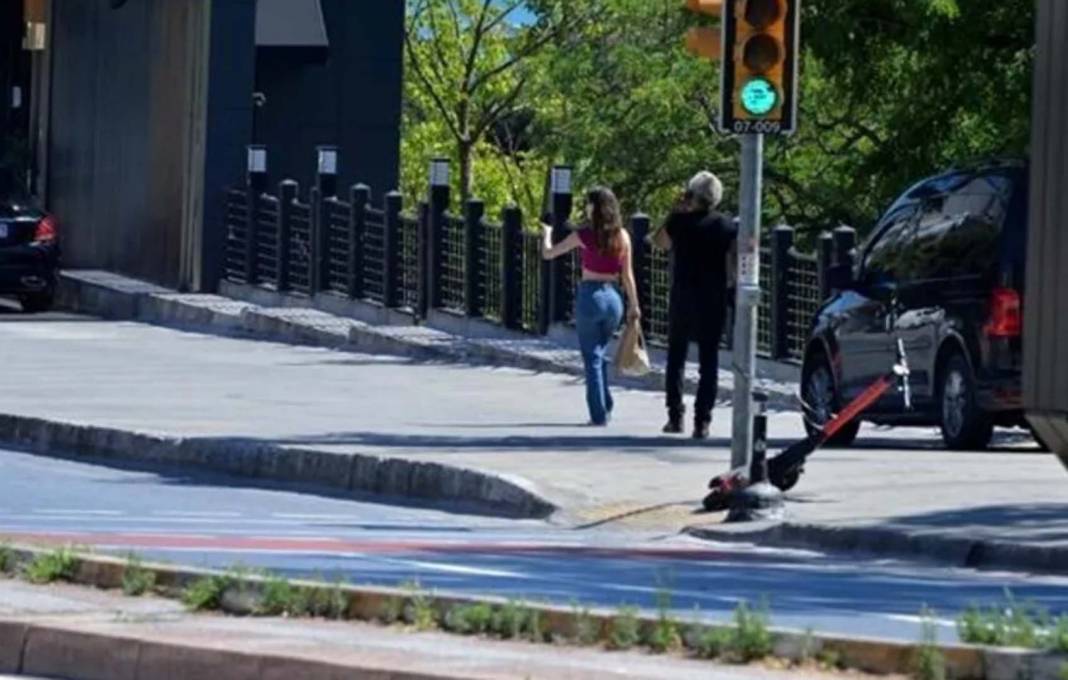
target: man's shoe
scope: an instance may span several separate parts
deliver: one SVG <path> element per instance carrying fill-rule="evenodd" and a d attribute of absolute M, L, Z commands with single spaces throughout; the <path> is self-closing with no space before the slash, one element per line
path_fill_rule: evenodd
<path fill-rule="evenodd" d="M 692 436 L 694 440 L 704 440 L 709 438 L 710 432 L 710 421 L 696 421 L 694 425 L 694 430 Z"/>
<path fill-rule="evenodd" d="M 661 431 L 665 434 L 681 434 L 683 431 L 683 414 L 681 413 L 677 414 L 669 413 L 668 421 Z"/>

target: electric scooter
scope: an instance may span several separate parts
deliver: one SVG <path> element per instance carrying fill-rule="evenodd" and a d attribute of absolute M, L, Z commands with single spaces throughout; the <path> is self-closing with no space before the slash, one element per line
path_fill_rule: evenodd
<path fill-rule="evenodd" d="M 837 414 L 822 425 L 814 424 L 820 428 L 805 439 L 792 445 L 776 456 L 767 460 L 767 480 L 781 491 L 788 491 L 796 485 L 804 471 L 808 458 L 844 428 L 855 421 L 884 395 L 896 387 L 902 392 L 906 410 L 912 410 L 912 400 L 909 380 L 910 370 L 903 340 L 897 337 L 896 344 L 897 361 L 890 370 L 873 383 Z M 760 476 L 749 471 L 734 470 L 726 474 L 715 477 L 709 483 L 710 492 L 703 502 L 704 508 L 711 512 L 726 510 L 731 506 L 732 498 L 753 483 L 753 477 Z M 802 399 L 802 407 L 809 422 L 813 409 Z M 888 321 L 892 328 L 896 323 L 896 313 L 892 312 Z M 892 310 L 896 310 L 896 299 L 890 305 Z"/>

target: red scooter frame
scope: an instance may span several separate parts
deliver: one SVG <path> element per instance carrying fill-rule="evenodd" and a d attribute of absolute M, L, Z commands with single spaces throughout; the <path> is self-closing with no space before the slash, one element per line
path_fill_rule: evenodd
<path fill-rule="evenodd" d="M 882 376 L 845 407 L 840 413 L 824 424 L 818 432 L 791 446 L 767 461 L 767 477 L 771 484 L 783 491 L 791 489 L 797 484 L 809 456 L 829 441 L 845 427 L 852 423 L 888 392 L 896 386 L 902 391 L 906 410 L 911 410 L 910 370 L 902 339 L 897 339 L 897 362 L 888 373 Z M 709 511 L 720 511 L 729 508 L 732 495 L 750 485 L 749 472 L 736 470 L 712 479 L 709 484 L 711 492 L 704 500 L 704 508 Z M 811 408 L 802 402 L 802 407 L 807 413 Z"/>

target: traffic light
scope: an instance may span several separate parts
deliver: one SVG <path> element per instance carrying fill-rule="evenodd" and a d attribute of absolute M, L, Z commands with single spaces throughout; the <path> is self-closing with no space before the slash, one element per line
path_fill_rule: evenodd
<path fill-rule="evenodd" d="M 723 61 L 721 91 L 721 131 L 734 134 L 790 134 L 796 130 L 798 57 L 800 25 L 800 0 L 724 0 L 722 13 L 723 27 Z"/>
<path fill-rule="evenodd" d="M 712 61 L 719 61 L 722 57 L 722 31 L 708 26 L 690 28 L 685 37 L 685 47 L 691 54 Z M 693 12 L 719 18 L 722 13 L 724 0 L 686 0 L 685 8 Z"/>

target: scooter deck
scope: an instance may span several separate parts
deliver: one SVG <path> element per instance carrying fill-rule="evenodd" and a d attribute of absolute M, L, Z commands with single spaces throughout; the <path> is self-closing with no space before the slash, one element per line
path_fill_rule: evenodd
<path fill-rule="evenodd" d="M 892 371 L 877 380 L 848 405 L 836 416 L 826 423 L 818 433 L 794 444 L 767 461 L 769 482 L 783 491 L 789 491 L 798 482 L 808 458 L 819 448 L 823 446 L 843 429 L 858 418 L 890 390 L 894 388 L 899 375 Z M 718 511 L 729 508 L 731 495 L 745 487 L 749 481 L 738 471 L 715 477 L 709 483 L 710 493 L 704 500 L 704 508 L 709 511 Z"/>

